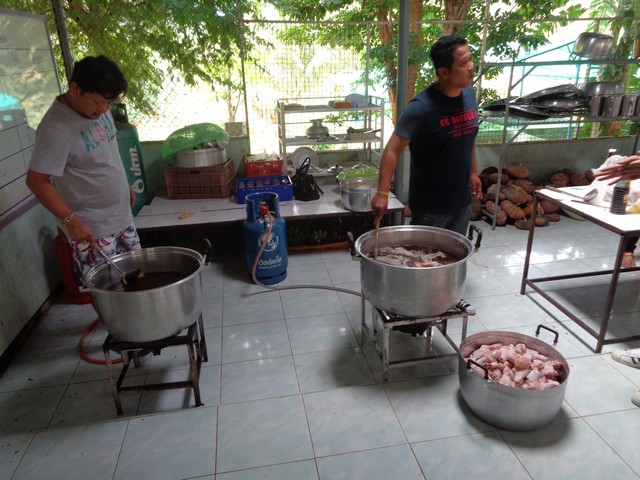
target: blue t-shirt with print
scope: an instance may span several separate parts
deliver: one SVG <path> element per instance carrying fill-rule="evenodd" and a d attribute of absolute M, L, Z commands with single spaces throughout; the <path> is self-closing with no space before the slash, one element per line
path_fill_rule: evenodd
<path fill-rule="evenodd" d="M 412 212 L 429 213 L 445 213 L 454 212 L 466 206 L 471 200 L 469 180 L 471 172 L 472 153 L 474 141 L 478 131 L 478 119 L 477 104 L 474 89 L 468 88 L 464 89 L 459 97 L 447 97 L 432 84 L 412 99 L 402 113 L 394 132 L 401 137 L 410 139 L 409 148 L 411 156 L 409 192 L 409 206 Z"/>

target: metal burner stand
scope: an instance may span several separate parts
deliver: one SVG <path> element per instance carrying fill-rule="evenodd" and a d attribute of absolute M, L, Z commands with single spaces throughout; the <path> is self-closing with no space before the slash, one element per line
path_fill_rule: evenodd
<path fill-rule="evenodd" d="M 105 357 L 108 374 L 112 387 L 112 392 L 116 406 L 117 412 L 120 416 L 123 412 L 119 394 L 122 391 L 132 391 L 161 390 L 179 388 L 192 387 L 196 406 L 202 406 L 199 385 L 199 376 L 202 362 L 208 360 L 202 313 L 200 314 L 198 320 L 178 334 L 161 340 L 145 342 L 134 342 L 120 341 L 109 334 L 103 344 L 103 350 Z M 144 350 L 150 351 L 155 355 L 160 355 L 162 348 L 186 344 L 188 352 L 190 368 L 190 380 L 183 381 L 141 385 L 135 385 L 123 387 L 122 384 L 132 359 L 136 368 L 140 366 L 139 353 Z M 121 355 L 123 362 L 123 367 L 117 379 L 115 377 L 110 351 L 113 351 Z"/>
<path fill-rule="evenodd" d="M 383 363 L 383 381 L 387 381 L 389 377 L 389 369 L 398 367 L 418 364 L 440 358 L 459 357 L 459 348 L 447 334 L 447 320 L 462 317 L 462 340 L 466 339 L 468 315 L 464 310 L 455 307 L 439 315 L 421 318 L 411 318 L 390 314 L 376 307 L 372 308 L 372 329 L 366 324 L 365 313 L 366 301 L 363 294 L 361 302 L 361 346 L 364 342 L 365 336 L 370 339 Z M 405 325 L 419 325 L 427 327 L 425 341 L 430 342 L 432 338 L 432 328 L 436 327 L 455 351 L 455 353 L 430 355 L 390 361 L 390 345 L 389 338 L 391 330 L 395 327 Z M 376 323 L 382 324 L 382 332 L 376 329 Z M 381 351 L 378 338 L 382 333 L 382 349 Z"/>

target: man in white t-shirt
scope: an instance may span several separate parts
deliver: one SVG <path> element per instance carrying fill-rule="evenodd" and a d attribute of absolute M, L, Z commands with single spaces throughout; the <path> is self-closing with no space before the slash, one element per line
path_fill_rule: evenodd
<path fill-rule="evenodd" d="M 135 201 L 135 194 L 128 184 L 125 170 L 119 153 L 114 122 L 110 110 L 111 104 L 127 92 L 127 82 L 118 66 L 105 56 L 85 58 L 75 63 L 67 92 L 57 97 L 44 116 L 37 129 L 34 149 L 26 179 L 26 184 L 43 206 L 56 216 L 71 245 L 78 273 L 83 274 L 92 266 L 105 260 L 98 250 L 111 255 L 140 248 L 140 241 L 134 225 L 131 208 Z"/>

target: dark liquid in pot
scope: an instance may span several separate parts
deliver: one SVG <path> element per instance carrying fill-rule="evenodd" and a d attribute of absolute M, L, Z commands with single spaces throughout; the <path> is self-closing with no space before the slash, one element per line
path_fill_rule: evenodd
<path fill-rule="evenodd" d="M 121 292 L 128 292 L 148 290 L 161 287 L 175 283 L 187 277 L 190 274 L 181 272 L 170 271 L 166 272 L 144 272 L 137 278 L 129 280 L 126 285 L 120 280 L 109 286 L 106 290 Z"/>
<path fill-rule="evenodd" d="M 421 246 L 397 246 L 393 247 L 382 247 L 378 249 L 377 261 L 382 263 L 397 266 L 420 268 L 427 268 L 451 264 L 459 261 L 459 258 L 450 254 L 431 247 Z M 374 258 L 374 251 L 366 255 L 370 258 Z"/>

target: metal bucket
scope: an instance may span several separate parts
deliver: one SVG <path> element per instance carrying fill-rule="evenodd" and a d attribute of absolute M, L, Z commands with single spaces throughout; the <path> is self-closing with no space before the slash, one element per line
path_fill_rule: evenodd
<path fill-rule="evenodd" d="M 120 281 L 121 275 L 107 263 L 97 265 L 90 269 L 85 276 L 85 282 L 92 292 L 94 306 L 107 331 L 119 340 L 139 342 L 154 341 L 175 335 L 195 322 L 201 313 L 202 295 L 201 271 L 204 264 L 204 257 L 197 252 L 186 248 L 176 247 L 154 247 L 127 252 L 111 257 L 112 261 L 125 272 L 139 267 L 142 272 L 177 272 L 187 275 L 179 281 L 158 288 L 136 291 L 114 291 L 109 289 L 113 284 Z"/>
<path fill-rule="evenodd" d="M 422 318 L 442 314 L 458 302 L 462 296 L 466 286 L 467 261 L 475 250 L 471 240 L 455 232 L 435 227 L 412 225 L 382 227 L 379 231 L 378 247 L 417 246 L 431 247 L 459 258 L 457 262 L 445 265 L 432 267 L 408 267 L 391 265 L 372 259 L 375 247 L 375 230 L 363 234 L 356 240 L 354 258 L 361 260 L 361 287 L 365 296 L 372 305 L 387 312 L 402 316 Z M 479 248 L 482 233 L 474 226 L 470 226 L 470 232 L 473 228 L 479 233 L 475 248 Z"/>
<path fill-rule="evenodd" d="M 465 402 L 476 415 L 486 422 L 497 427 L 517 431 L 528 431 L 543 427 L 552 421 L 560 410 L 563 402 L 569 375 L 569 365 L 562 355 L 551 346 L 534 337 L 507 331 L 491 331 L 474 334 L 468 337 L 460 344 L 460 354 L 458 371 L 461 394 Z M 503 385 L 479 373 L 464 359 L 482 345 L 497 343 L 512 344 L 522 343 L 551 359 L 559 361 L 562 365 L 562 374 L 559 385 L 545 390 L 529 390 Z M 536 336 L 540 329 L 548 327 L 539 326 Z"/>

